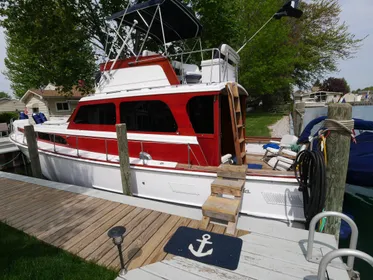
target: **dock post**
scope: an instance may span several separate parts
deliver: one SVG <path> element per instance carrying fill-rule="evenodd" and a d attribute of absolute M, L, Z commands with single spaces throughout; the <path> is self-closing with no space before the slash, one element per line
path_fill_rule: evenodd
<path fill-rule="evenodd" d="M 118 148 L 120 164 L 120 168 L 122 184 L 123 192 L 125 195 L 132 196 L 131 188 L 130 183 L 130 168 L 129 157 L 128 146 L 127 131 L 126 124 L 117 124 L 116 127 L 117 138 L 118 144 Z"/>
<path fill-rule="evenodd" d="M 305 112 L 305 102 L 294 103 L 293 119 L 294 133 L 294 135 L 298 136 L 302 133 L 303 119 Z"/>
<path fill-rule="evenodd" d="M 24 127 L 24 132 L 27 142 L 28 149 L 30 161 L 31 163 L 32 176 L 38 178 L 43 178 L 41 168 L 40 161 L 37 144 L 36 136 L 33 125 L 28 125 Z"/>
<path fill-rule="evenodd" d="M 327 160 L 326 173 L 326 180 L 327 190 L 325 206 L 325 211 L 331 211 L 342 212 L 345 189 L 348 165 L 350 149 L 351 135 L 343 130 L 337 131 L 330 131 L 330 135 L 326 139 Z M 330 104 L 328 107 L 328 119 L 336 120 L 340 121 L 352 119 L 352 106 L 346 103 L 340 104 Z M 341 222 L 339 218 L 329 216 L 325 228 L 325 233 L 334 234 L 337 240 L 339 239 L 339 234 Z"/>

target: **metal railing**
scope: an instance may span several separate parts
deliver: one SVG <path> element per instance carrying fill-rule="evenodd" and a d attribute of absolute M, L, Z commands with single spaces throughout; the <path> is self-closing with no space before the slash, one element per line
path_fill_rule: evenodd
<path fill-rule="evenodd" d="M 61 136 L 65 136 L 70 139 L 71 137 L 75 138 L 75 147 L 72 147 L 67 144 L 62 144 L 64 147 L 76 150 L 76 155 L 78 158 L 82 156 L 80 152 L 83 150 L 79 148 L 79 138 L 104 141 L 105 157 L 107 162 L 114 162 L 109 159 L 109 155 L 108 141 L 113 141 L 117 144 L 117 138 L 103 138 L 86 136 L 82 136 L 67 134 L 53 133 L 49 132 L 45 132 L 53 137 L 53 152 L 59 154 L 64 154 L 58 152 L 58 144 L 56 147 L 56 135 Z M 189 143 L 183 144 L 185 143 L 173 143 L 180 145 L 187 145 L 187 153 L 188 167 L 191 167 L 192 163 L 190 162 L 192 161 L 191 154 L 200 167 L 200 163 L 198 160 Z M 166 142 L 154 142 L 146 141 L 130 140 L 130 142 L 139 143 L 141 148 L 141 153 L 144 153 L 144 144 L 171 144 Z M 38 140 L 38 132 L 36 132 Z M 146 165 L 145 161 L 143 165 Z M 38 143 L 40 141 L 37 141 L 37 145 Z M 101 152 L 96 152 L 99 153 Z"/>
<path fill-rule="evenodd" d="M 344 214 L 337 212 L 330 211 L 324 212 L 318 214 L 311 220 L 309 228 L 308 242 L 307 249 L 307 253 L 306 258 L 308 261 L 318 263 L 318 261 L 313 259 L 312 258 L 313 245 L 314 243 L 315 228 L 318 221 L 323 218 L 332 216 L 341 218 L 348 223 L 352 231 L 350 241 L 349 249 L 356 250 L 358 238 L 358 229 L 355 223 L 351 218 Z M 347 269 L 352 272 L 354 263 L 354 255 L 349 255 L 347 262 Z"/>
<path fill-rule="evenodd" d="M 319 265 L 318 274 L 317 280 L 326 280 L 325 273 L 326 275 L 326 270 L 329 263 L 334 259 L 340 257 L 346 256 L 355 258 L 356 257 L 364 260 L 370 264 L 373 268 L 373 257 L 361 251 L 350 249 L 340 249 L 329 252 L 322 259 Z M 349 276 L 351 277 L 351 273 Z"/>

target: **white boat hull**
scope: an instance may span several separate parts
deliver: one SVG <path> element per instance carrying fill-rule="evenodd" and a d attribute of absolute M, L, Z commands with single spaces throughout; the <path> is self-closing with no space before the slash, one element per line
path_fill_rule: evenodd
<path fill-rule="evenodd" d="M 216 177 L 216 173 L 211 173 L 165 169 L 137 166 L 131 166 L 131 188 L 134 195 L 141 197 L 181 204 L 201 207 L 210 194 L 210 185 Z M 259 217 L 290 221 L 304 221 L 302 198 L 296 182 L 292 179 L 269 177 L 247 176 L 241 213 Z M 39 150 L 40 161 L 43 175 L 50 180 L 91 188 L 95 188 L 119 193 L 123 193 L 120 172 L 119 164 L 100 162 L 77 158 L 67 156 Z M 27 157 L 28 155 L 27 146 L 14 142 Z"/>

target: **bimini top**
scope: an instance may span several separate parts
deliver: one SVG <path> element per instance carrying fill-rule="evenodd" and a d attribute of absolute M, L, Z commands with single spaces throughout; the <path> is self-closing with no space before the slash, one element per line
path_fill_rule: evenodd
<path fill-rule="evenodd" d="M 127 13 L 125 10 L 118 12 L 107 18 L 107 20 L 116 20 L 120 22 L 124 14 L 123 24 L 130 26 L 133 25 L 134 20 L 139 21 L 135 28 L 145 33 L 148 31 L 150 24 L 151 26 L 149 35 L 163 44 L 162 22 L 163 22 L 165 41 L 170 42 L 192 38 L 199 37 L 202 29 L 202 26 L 192 11 L 185 5 L 178 0 L 152 0 L 134 5 L 128 8 Z M 154 20 L 152 26 L 151 23 L 154 16 Z"/>

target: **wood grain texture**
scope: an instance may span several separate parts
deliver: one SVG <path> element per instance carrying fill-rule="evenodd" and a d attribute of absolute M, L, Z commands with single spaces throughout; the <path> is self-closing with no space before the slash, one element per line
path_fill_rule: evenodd
<path fill-rule="evenodd" d="M 342 212 L 343 203 L 347 173 L 349 157 L 351 137 L 340 132 L 332 131 L 327 138 L 326 144 L 327 148 L 327 155 L 328 163 L 326 167 L 327 194 L 326 196 L 325 211 L 333 211 Z M 336 120 L 351 120 L 352 116 L 352 105 L 344 103 L 346 104 L 330 104 L 328 107 L 328 118 Z M 339 218 L 329 217 L 328 218 L 325 228 L 326 233 L 334 234 L 338 240 L 340 228 L 341 222 Z"/>
<path fill-rule="evenodd" d="M 26 138 L 31 166 L 33 177 L 39 178 L 43 178 L 41 169 L 40 160 L 39 156 L 37 143 L 36 136 L 33 125 L 28 125 L 24 127 L 24 133 Z"/>
<path fill-rule="evenodd" d="M 118 144 L 118 150 L 120 162 L 120 169 L 123 191 L 123 193 L 126 195 L 132 196 L 132 194 L 130 182 L 130 166 L 129 159 L 128 146 L 127 131 L 126 124 L 117 124 L 116 127 L 117 138 Z"/>

